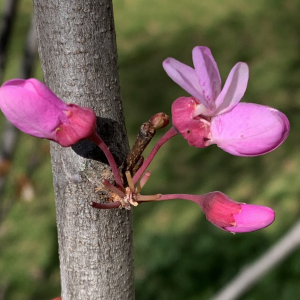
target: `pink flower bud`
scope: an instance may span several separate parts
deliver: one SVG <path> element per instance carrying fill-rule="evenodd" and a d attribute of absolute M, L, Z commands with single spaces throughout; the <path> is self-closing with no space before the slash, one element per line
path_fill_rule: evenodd
<path fill-rule="evenodd" d="M 78 106 L 74 104 L 66 104 L 60 99 L 45 85 L 34 78 L 26 80 L 20 79 L 15 79 L 5 82 L 0 89 L 0 108 L 9 121 L 22 131 L 36 137 L 48 139 L 56 142 L 65 147 L 71 146 L 79 141 L 92 135 L 95 129 L 96 117 L 94 111 L 89 108 Z"/>
<path fill-rule="evenodd" d="M 233 232 L 249 232 L 261 229 L 270 225 L 275 220 L 275 214 L 273 210 L 267 207 L 256 205 L 238 203 L 229 198 L 228 196 L 220 192 L 214 192 L 201 196 L 203 197 L 199 203 L 206 216 L 207 220 L 216 226 L 226 231 Z"/>

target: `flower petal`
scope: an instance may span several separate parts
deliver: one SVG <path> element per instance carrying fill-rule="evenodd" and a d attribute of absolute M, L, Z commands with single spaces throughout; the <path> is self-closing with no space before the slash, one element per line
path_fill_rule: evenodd
<path fill-rule="evenodd" d="M 232 69 L 229 74 L 221 93 L 219 95 L 216 100 L 216 109 L 213 115 L 218 115 L 228 111 L 238 103 L 244 95 L 246 90 L 249 76 L 249 69 L 247 64 L 242 62 L 238 62 Z"/>
<path fill-rule="evenodd" d="M 213 57 L 209 48 L 202 46 L 198 46 L 193 49 L 192 53 L 193 61 L 196 72 L 200 85 L 202 89 L 203 95 L 209 105 L 210 109 L 215 109 L 215 103 L 214 103 L 221 91 L 221 78 L 219 72 L 218 67 Z"/>
<path fill-rule="evenodd" d="M 28 84 L 31 88 L 27 89 L 25 80 L 12 80 L 9 82 L 4 84 L 0 89 L 0 108 L 10 122 L 14 124 L 18 128 L 28 134 L 38 137 L 40 137 L 54 140 L 56 134 L 55 130 L 60 123 L 60 118 L 67 119 L 61 108 L 69 108 L 66 104 L 61 101 L 60 109 L 53 105 L 47 101 L 42 101 L 40 96 L 34 92 L 30 83 Z"/>
<path fill-rule="evenodd" d="M 263 206 L 247 204 L 241 204 L 241 212 L 234 215 L 235 223 L 236 221 L 236 226 L 225 227 L 225 229 L 231 232 L 237 233 L 238 232 L 250 232 L 258 230 L 266 227 L 273 223 L 275 219 L 275 214 L 273 210 L 267 207 Z"/>
<path fill-rule="evenodd" d="M 18 86 L 23 88 L 34 93 L 38 96 L 42 97 L 44 102 L 48 102 L 60 109 L 64 109 L 66 105 L 63 101 L 54 94 L 45 84 L 34 78 L 31 78 L 26 80 L 22 79 L 13 79 L 6 82 L 1 86 L 3 87 L 14 86 Z"/>
<path fill-rule="evenodd" d="M 210 123 L 206 120 L 202 118 L 198 117 L 194 118 L 194 112 L 200 104 L 197 98 L 191 97 L 180 97 L 173 102 L 172 107 L 172 121 L 173 125 L 176 129 L 188 142 L 192 146 L 200 148 L 206 147 L 206 142 L 210 133 Z"/>
<path fill-rule="evenodd" d="M 80 140 L 91 136 L 94 131 L 96 122 L 96 115 L 92 109 L 71 104 L 68 105 L 56 96 L 47 86 L 35 79 L 30 79 L 26 80 L 20 79 L 15 79 L 4 83 L 0 89 L 0 108 L 9 121 L 22 131 L 33 136 L 52 140 L 65 147 L 71 146 Z"/>
<path fill-rule="evenodd" d="M 198 99 L 205 107 L 209 107 L 207 100 L 203 97 L 203 93 L 197 77 L 196 71 L 192 68 L 172 58 L 167 58 L 163 63 L 163 67 L 166 72 L 171 79 L 180 86 L 191 95 Z"/>
<path fill-rule="evenodd" d="M 212 118 L 211 123 L 211 130 L 212 138 L 207 145 L 212 144 L 216 144 L 225 151 L 238 156 L 255 156 L 267 153 L 275 149 L 281 144 L 282 144 L 289 134 L 290 126 L 287 117 L 279 111 L 270 107 L 249 103 L 240 103 L 229 111 L 221 115 Z"/>
<path fill-rule="evenodd" d="M 95 112 L 91 109 L 86 107 L 81 107 L 77 105 L 73 104 L 68 104 L 68 112 L 66 113 L 67 117 L 67 122 L 62 122 L 60 126 L 56 129 L 56 139 L 55 141 L 64 147 L 68 147 L 74 144 L 83 139 L 87 138 L 92 135 L 95 130 L 96 120 L 96 116 Z"/>

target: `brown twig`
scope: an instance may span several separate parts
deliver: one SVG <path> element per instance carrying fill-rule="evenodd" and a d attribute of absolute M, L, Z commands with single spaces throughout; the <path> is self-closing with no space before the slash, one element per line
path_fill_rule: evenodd
<path fill-rule="evenodd" d="M 143 160 L 142 156 L 141 156 L 143 152 L 154 136 L 157 129 L 163 128 L 167 126 L 169 122 L 169 117 L 164 113 L 158 113 L 150 118 L 150 120 L 142 124 L 139 130 L 139 132 L 134 145 L 128 155 L 121 168 L 121 172 L 124 178 L 126 177 L 124 175 L 127 170 L 132 174 L 134 169 L 135 173 L 138 169 L 138 166 L 142 164 Z"/>
<path fill-rule="evenodd" d="M 143 152 L 154 136 L 156 132 L 156 129 L 151 125 L 150 121 L 149 121 L 142 124 L 139 130 L 139 132 L 135 142 L 126 159 L 121 168 L 121 173 L 124 175 L 126 171 L 130 171 L 132 174 L 132 170 L 140 159 L 141 156 Z"/>

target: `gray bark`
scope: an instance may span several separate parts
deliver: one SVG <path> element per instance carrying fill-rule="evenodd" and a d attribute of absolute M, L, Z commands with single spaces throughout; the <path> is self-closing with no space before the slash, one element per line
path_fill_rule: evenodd
<path fill-rule="evenodd" d="M 102 160 L 102 156 L 88 143 L 81 143 L 72 148 L 63 148 L 52 142 L 51 151 L 56 202 L 62 293 L 62 300 L 134 299 L 132 229 L 132 212 L 117 209 L 109 210 L 96 210 L 89 206 L 90 201 L 99 201 L 100 196 L 93 191 L 100 185 L 101 178 L 112 179 L 110 169 L 105 163 L 81 157 L 82 156 Z M 34 0 L 34 7 L 40 56 L 45 82 L 63 101 L 93 108 L 99 118 L 100 129 L 99 133 L 111 149 L 119 165 L 124 160 L 129 149 L 127 140 L 121 103 L 117 61 L 117 55 L 112 4 L 111 0 L 92 1 L 88 0 Z"/>

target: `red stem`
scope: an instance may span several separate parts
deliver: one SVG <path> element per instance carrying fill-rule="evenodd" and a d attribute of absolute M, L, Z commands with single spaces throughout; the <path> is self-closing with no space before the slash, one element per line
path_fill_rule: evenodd
<path fill-rule="evenodd" d="M 196 203 L 200 205 L 201 201 L 202 202 L 205 195 L 200 195 L 182 194 L 167 194 L 163 195 L 158 199 L 154 201 L 172 200 L 177 199 L 182 199 L 191 201 Z"/>
<path fill-rule="evenodd" d="M 138 199 L 138 203 L 145 203 L 168 200 L 172 200 L 179 199 L 188 200 L 196 203 L 201 206 L 201 204 L 203 200 L 207 194 L 203 195 L 180 194 L 166 194 L 164 195 L 160 195 L 160 197 L 156 199 L 143 201 Z M 118 201 L 114 202 L 106 203 L 101 203 L 91 202 L 90 205 L 95 208 L 102 209 L 106 209 L 119 208 L 122 204 Z M 159 194 L 156 195 L 146 196 L 144 196 L 140 195 L 140 198 L 154 198 L 159 196 Z"/>
<path fill-rule="evenodd" d="M 112 154 L 107 146 L 104 142 L 95 131 L 88 139 L 95 143 L 104 153 L 106 156 L 113 173 L 117 186 L 124 188 L 123 184 L 119 171 L 118 167 Z"/>
<path fill-rule="evenodd" d="M 115 194 L 122 198 L 123 198 L 127 195 L 125 193 L 116 187 L 111 184 L 110 182 L 105 179 L 101 179 L 103 180 L 101 181 L 103 185 L 104 185 L 109 189 Z"/>
<path fill-rule="evenodd" d="M 172 126 L 160 139 L 156 144 L 152 150 L 147 158 L 134 176 L 133 179 L 134 184 L 138 183 L 137 182 L 145 171 L 162 145 L 171 138 L 178 134 L 177 130 Z"/>
<path fill-rule="evenodd" d="M 118 201 L 114 202 L 106 203 L 101 203 L 91 202 L 90 205 L 91 206 L 98 209 L 106 209 L 119 208 L 121 205 L 122 204 Z"/>

